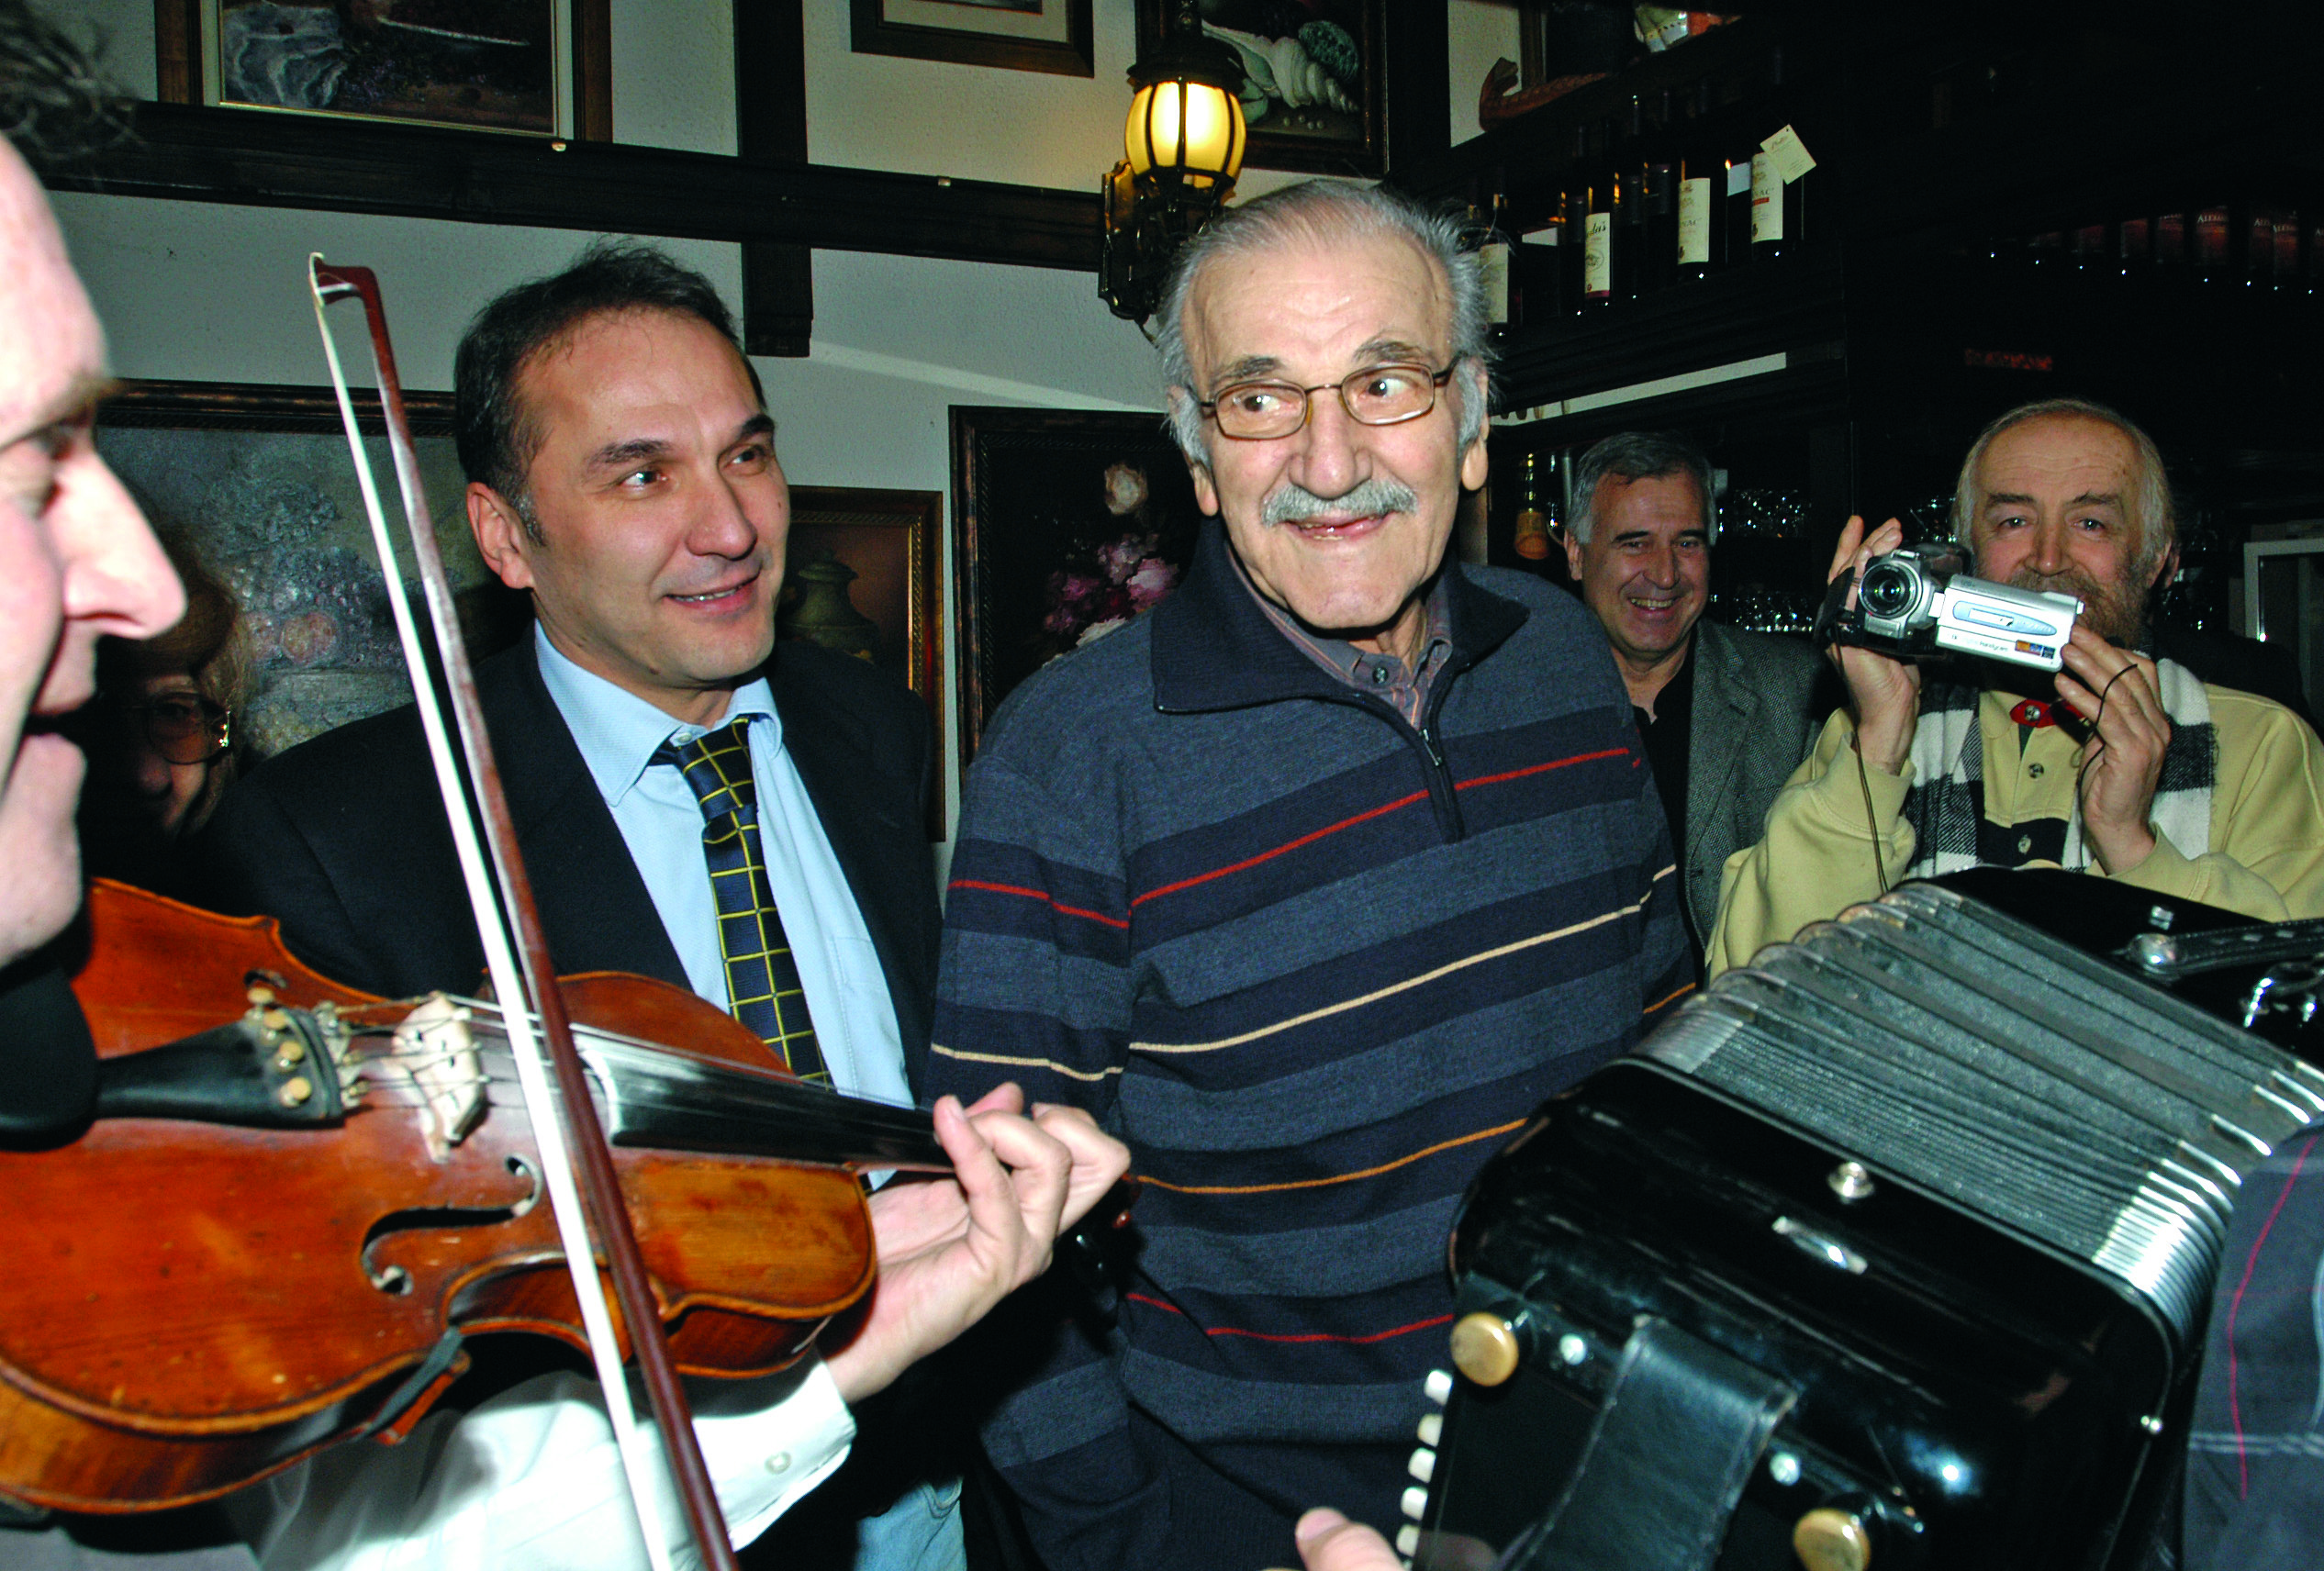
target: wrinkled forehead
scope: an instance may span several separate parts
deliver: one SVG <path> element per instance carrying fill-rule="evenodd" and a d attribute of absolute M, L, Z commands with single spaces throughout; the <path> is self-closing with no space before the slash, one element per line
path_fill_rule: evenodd
<path fill-rule="evenodd" d="M 1246 374 L 1336 376 L 1383 358 L 1420 360 L 1437 369 L 1450 354 L 1453 325 L 1449 285 L 1440 263 L 1414 240 L 1395 231 L 1328 224 L 1302 226 L 1249 247 L 1219 253 L 1208 260 L 1190 290 L 1182 323 L 1190 361 L 1198 381 L 1206 384 Z"/>
<path fill-rule="evenodd" d="M 2037 504 L 2057 506 L 2100 497 L 2117 497 L 2123 517 L 2135 518 L 2140 476 L 2138 448 L 2128 435 L 2108 422 L 2074 415 L 2053 415 L 2030 419 L 1995 435 L 1980 456 L 1972 485 L 1980 514 L 1996 499 L 2030 498 Z"/>

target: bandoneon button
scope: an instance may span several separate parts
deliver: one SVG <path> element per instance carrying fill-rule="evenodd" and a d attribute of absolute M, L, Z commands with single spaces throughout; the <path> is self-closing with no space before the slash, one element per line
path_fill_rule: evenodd
<path fill-rule="evenodd" d="M 1450 1335 L 1451 1358 L 1461 1373 L 1479 1386 L 1495 1387 L 1505 1382 L 1515 1372 L 1521 1351 L 1514 1330 L 1499 1316 L 1487 1311 L 1477 1311 L 1461 1318 L 1455 1325 Z"/>
<path fill-rule="evenodd" d="M 1793 1541 L 1796 1555 L 1808 1571 L 1867 1571 L 1871 1558 L 1871 1539 L 1863 1522 L 1857 1515 L 1830 1506 L 1807 1511 L 1796 1521 Z"/>

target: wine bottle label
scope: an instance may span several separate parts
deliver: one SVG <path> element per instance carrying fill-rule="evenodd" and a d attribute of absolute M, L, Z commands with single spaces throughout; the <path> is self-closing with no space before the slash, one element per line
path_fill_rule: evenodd
<path fill-rule="evenodd" d="M 1704 177 L 1686 179 L 1681 185 L 1678 221 L 1678 263 L 1682 266 L 1709 264 L 1713 199 L 1711 179 Z"/>
<path fill-rule="evenodd" d="M 1525 232 L 1520 238 L 1522 244 L 1555 248 L 1560 245 L 1564 225 L 1560 223 L 1552 223 L 1543 228 Z"/>
<path fill-rule="evenodd" d="M 1503 325 L 1509 321 L 1509 294 L 1510 251 L 1506 243 L 1496 241 L 1483 245 L 1480 252 L 1480 276 L 1483 293 L 1488 322 L 1493 325 Z"/>
<path fill-rule="evenodd" d="M 1751 216 L 1751 238 L 1754 243 L 1781 241 L 1784 239 L 1783 221 L 1782 184 L 1769 155 L 1763 152 L 1752 160 Z"/>
<path fill-rule="evenodd" d="M 1728 165 L 1726 173 L 1726 195 L 1731 198 L 1749 195 L 1751 189 L 1753 174 L 1750 163 L 1744 162 L 1737 162 Z"/>
<path fill-rule="evenodd" d="M 1776 172 L 1782 183 L 1787 184 L 1796 181 L 1816 166 L 1793 128 L 1787 124 L 1761 143 L 1762 150 L 1773 162 Z"/>
<path fill-rule="evenodd" d="M 1611 295 L 1612 214 L 1603 212 L 1594 212 L 1588 215 L 1585 226 L 1583 287 L 1586 295 L 1603 297 Z"/>

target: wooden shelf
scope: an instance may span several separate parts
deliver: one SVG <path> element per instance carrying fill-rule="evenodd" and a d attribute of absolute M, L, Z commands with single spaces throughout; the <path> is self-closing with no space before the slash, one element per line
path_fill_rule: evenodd
<path fill-rule="evenodd" d="M 1847 329 L 1840 257 L 1834 247 L 1731 271 L 1521 333 L 1503 352 L 1497 373 L 1503 408 L 1518 409 L 1655 381 L 1686 373 L 1783 352 L 1798 362 L 1839 360 Z"/>
<path fill-rule="evenodd" d="M 676 238 L 756 241 L 1095 272 L 1103 231 L 1094 177 L 1089 193 L 701 154 L 602 142 L 573 141 L 147 102 L 135 106 L 135 138 L 91 160 L 40 170 L 52 189 Z"/>

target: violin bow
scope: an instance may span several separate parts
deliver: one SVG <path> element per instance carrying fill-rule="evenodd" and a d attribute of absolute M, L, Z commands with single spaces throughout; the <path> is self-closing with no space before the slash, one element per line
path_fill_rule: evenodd
<path fill-rule="evenodd" d="M 523 1008 L 502 1011 L 576 1298 L 646 1548 L 654 1571 L 671 1571 L 654 1486 L 660 1476 L 632 1409 L 617 1342 L 575 1181 L 576 1166 L 631 1342 L 695 1544 L 708 1571 L 735 1571 L 737 1564 L 674 1365 L 559 988 L 493 753 L 422 485 L 377 282 L 367 267 L 329 265 L 318 252 L 308 258 L 309 281 L 325 351 L 429 748 L 497 997 L 529 1003 L 540 1027 L 538 1042 Z M 381 405 L 413 553 L 422 582 L 476 817 L 452 753 L 447 726 L 414 620 L 328 317 L 330 302 L 359 298 L 367 320 Z M 478 841 L 478 818 L 491 861 L 490 876 Z M 542 1062 L 543 1049 L 557 1083 L 553 1095 Z"/>

